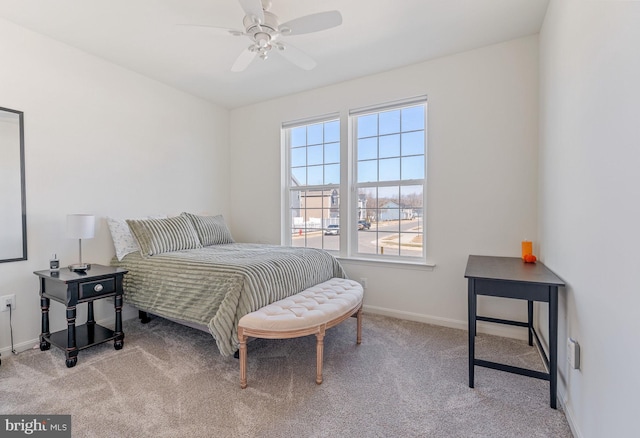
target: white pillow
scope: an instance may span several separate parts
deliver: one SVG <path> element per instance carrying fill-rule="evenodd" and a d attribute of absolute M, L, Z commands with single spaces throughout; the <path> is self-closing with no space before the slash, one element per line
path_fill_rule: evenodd
<path fill-rule="evenodd" d="M 120 262 L 127 254 L 134 252 L 140 251 L 140 247 L 133 236 L 125 219 L 120 219 L 108 217 L 106 219 L 112 238 L 116 252 L 116 256 Z M 163 219 L 168 217 L 165 215 L 159 215 L 155 216 L 148 216 L 140 219 Z"/>

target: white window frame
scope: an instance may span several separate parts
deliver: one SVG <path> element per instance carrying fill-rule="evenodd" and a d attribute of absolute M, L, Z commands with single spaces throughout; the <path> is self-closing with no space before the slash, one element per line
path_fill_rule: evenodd
<path fill-rule="evenodd" d="M 401 100 L 350 110 L 343 113 L 333 113 L 321 116 L 287 122 L 281 125 L 281 147 L 283 159 L 282 185 L 283 189 L 281 202 L 283 214 L 281 241 L 283 245 L 292 245 L 292 227 L 290 194 L 294 189 L 291 185 L 291 151 L 289 134 L 291 128 L 336 120 L 340 121 L 340 157 L 341 176 L 339 185 L 305 186 L 304 189 L 326 189 L 330 187 L 338 187 L 340 192 L 340 251 L 329 251 L 341 258 L 352 260 L 404 263 L 414 265 L 428 265 L 427 260 L 427 234 L 428 229 L 426 220 L 427 202 L 428 118 L 427 96 L 423 95 Z M 424 179 L 390 181 L 367 183 L 357 183 L 357 117 L 368 114 L 376 113 L 418 105 L 424 105 Z M 410 256 L 363 253 L 358 253 L 358 231 L 357 227 L 358 207 L 358 187 L 402 186 L 405 185 L 422 185 L 422 237 L 423 241 L 421 256 Z"/>
<path fill-rule="evenodd" d="M 283 182 L 284 189 L 282 201 L 284 218 L 282 232 L 282 243 L 288 246 L 292 246 L 292 230 L 293 228 L 290 203 L 291 199 L 291 193 L 298 190 L 317 191 L 338 189 L 340 198 L 339 209 L 341 214 L 344 210 L 342 204 L 345 200 L 343 189 L 344 187 L 342 175 L 343 163 L 342 121 L 339 112 L 326 115 L 283 123 L 281 128 L 282 150 L 285 158 L 284 163 Z M 331 122 L 338 121 L 340 125 L 340 182 L 336 184 L 310 185 L 306 184 L 295 187 L 292 186 L 291 169 L 291 142 L 290 133 L 293 128 L 323 123 Z M 342 216 L 340 213 L 340 233 L 338 237 L 338 249 L 336 250 L 325 248 L 325 250 L 339 255 L 344 245 L 345 238 L 347 233 L 344 233 Z"/>
<path fill-rule="evenodd" d="M 427 99 L 425 95 L 412 98 L 356 109 L 349 111 L 349 125 L 350 131 L 349 140 L 351 173 L 349 182 L 351 189 L 349 193 L 349 211 L 352 218 L 358 218 L 358 188 L 417 186 L 422 185 L 422 248 L 420 256 L 411 256 L 362 253 L 358 252 L 358 238 L 349 239 L 349 258 L 358 259 L 369 259 L 374 260 L 426 264 L 427 254 L 426 236 L 427 232 L 426 220 L 427 170 L 427 118 Z M 357 117 L 405 108 L 420 105 L 424 105 L 424 178 L 419 179 L 382 181 L 358 183 L 357 167 L 358 163 L 357 138 L 358 134 Z M 353 233 L 357 233 L 357 221 L 352 220 L 354 229 Z"/>

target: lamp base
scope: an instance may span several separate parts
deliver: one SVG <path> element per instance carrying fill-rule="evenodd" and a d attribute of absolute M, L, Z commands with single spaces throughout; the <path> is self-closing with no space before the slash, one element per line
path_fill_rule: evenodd
<path fill-rule="evenodd" d="M 75 272 L 83 272 L 89 269 L 91 269 L 91 264 L 87 264 L 82 263 L 78 264 L 73 264 L 68 266 L 69 270 Z"/>

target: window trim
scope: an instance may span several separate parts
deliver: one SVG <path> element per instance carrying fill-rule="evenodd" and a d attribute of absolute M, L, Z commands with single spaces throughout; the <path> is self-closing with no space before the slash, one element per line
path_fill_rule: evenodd
<path fill-rule="evenodd" d="M 423 239 L 422 254 L 418 257 L 397 255 L 370 254 L 358 252 L 358 240 L 349 238 L 348 242 L 349 248 L 346 258 L 350 259 L 408 264 L 427 265 L 427 245 L 423 242 L 428 242 L 426 236 L 428 228 L 426 223 L 427 187 L 428 178 L 427 173 L 428 151 L 427 128 L 428 116 L 427 95 L 422 95 L 414 97 L 355 109 L 349 111 L 349 138 L 348 147 L 350 151 L 349 163 L 350 167 L 350 174 L 348 183 L 350 187 L 348 203 L 351 218 L 357 217 L 358 201 L 358 189 L 362 187 L 398 187 L 414 185 L 423 185 L 422 198 L 422 233 Z M 419 179 L 365 182 L 357 183 L 357 168 L 358 164 L 357 155 L 357 117 L 419 105 L 424 105 L 424 179 Z M 357 233 L 357 224 L 352 232 Z"/>
<path fill-rule="evenodd" d="M 291 179 L 291 157 L 290 136 L 292 128 L 337 120 L 340 125 L 340 181 L 338 185 L 340 193 L 340 237 L 339 250 L 327 250 L 341 260 L 369 263 L 388 263 L 400 265 L 434 268 L 434 264 L 427 261 L 429 254 L 427 247 L 429 241 L 427 237 L 428 231 L 426 212 L 427 208 L 428 174 L 428 103 L 427 94 L 364 107 L 355 108 L 347 111 L 327 113 L 322 115 L 289 121 L 281 123 L 281 151 L 283 159 L 281 210 L 284 214 L 281 231 L 281 242 L 286 245 L 293 245 L 291 233 L 292 227 L 290 196 L 292 190 Z M 424 179 L 416 179 L 392 181 L 357 183 L 357 131 L 356 118 L 363 115 L 371 114 L 418 105 L 424 105 Z M 386 185 L 396 186 L 423 185 L 422 229 L 423 243 L 421 257 L 361 253 L 357 251 L 358 244 L 357 240 L 358 232 L 356 219 L 358 206 L 357 199 L 358 188 L 364 185 L 378 187 Z M 326 189 L 333 185 L 305 186 L 305 189 Z"/>
<path fill-rule="evenodd" d="M 341 127 L 342 125 L 342 120 L 340 112 L 335 112 L 313 117 L 304 118 L 281 123 L 281 150 L 284 157 L 284 172 L 281 172 L 283 177 L 282 186 L 283 187 L 281 204 L 284 215 L 281 232 L 281 243 L 288 245 L 293 245 L 291 232 L 293 225 L 292 223 L 290 199 L 293 188 L 291 182 L 291 132 L 294 128 L 308 125 L 338 121 Z M 343 191 L 342 171 L 343 167 L 342 152 L 342 127 L 340 131 L 340 180 L 339 184 L 303 185 L 305 191 L 338 189 L 340 194 L 340 213 L 342 213 Z M 337 255 L 342 254 L 342 247 L 346 235 L 342 231 L 342 220 L 340 220 L 339 250 L 325 249 L 325 250 Z"/>

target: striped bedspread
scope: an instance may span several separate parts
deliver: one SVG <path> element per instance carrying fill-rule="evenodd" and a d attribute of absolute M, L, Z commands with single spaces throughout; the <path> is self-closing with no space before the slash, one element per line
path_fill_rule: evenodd
<path fill-rule="evenodd" d="M 129 273 L 124 278 L 124 294 L 125 302 L 142 310 L 161 316 L 208 326 L 209 330 L 215 339 L 220 352 L 224 356 L 233 354 L 238 348 L 237 325 L 240 318 L 248 313 L 334 277 L 346 278 L 343 268 L 335 258 L 323 250 L 258 244 L 246 244 L 234 243 L 209 246 L 203 248 L 165 253 L 144 258 L 138 253 L 131 253 L 119 261 L 114 257 L 110 264 L 128 269 Z"/>

